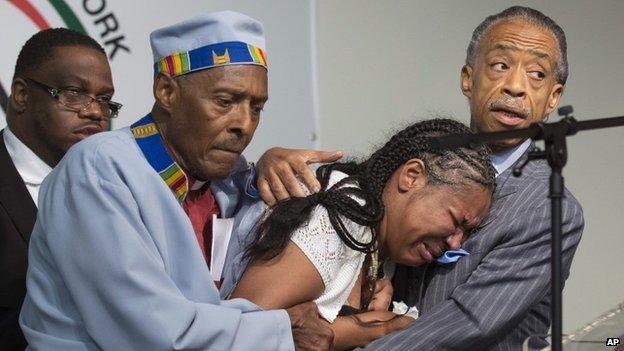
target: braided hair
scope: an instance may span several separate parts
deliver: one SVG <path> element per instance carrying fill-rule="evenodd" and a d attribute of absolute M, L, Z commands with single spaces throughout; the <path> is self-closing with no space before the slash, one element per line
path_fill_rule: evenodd
<path fill-rule="evenodd" d="M 395 171 L 408 160 L 417 158 L 423 161 L 427 174 L 428 184 L 442 184 L 452 186 L 459 186 L 471 182 L 493 191 L 495 184 L 495 171 L 489 160 L 490 151 L 486 146 L 464 147 L 451 150 L 431 149 L 428 143 L 431 139 L 449 134 L 470 133 L 469 128 L 462 123 L 449 119 L 432 119 L 415 123 L 397 133 L 382 147 L 373 153 L 369 159 L 361 163 L 352 162 L 327 164 L 318 168 L 316 174 L 321 186 L 321 191 L 303 198 L 291 198 L 274 205 L 256 228 L 254 237 L 246 252 L 246 256 L 252 259 L 268 260 L 280 254 L 284 249 L 294 231 L 309 219 L 312 210 L 317 204 L 326 207 L 332 225 L 345 245 L 354 250 L 369 253 L 373 250 L 377 235 L 377 226 L 383 217 L 384 211 L 382 200 L 382 193 L 385 185 Z M 358 224 L 370 227 L 372 234 L 371 242 L 359 242 L 347 231 L 341 216 Z M 339 171 L 349 175 L 328 189 L 328 184 L 332 171 Z M 354 199 L 364 200 L 363 205 Z"/>
<path fill-rule="evenodd" d="M 384 210 L 382 195 L 385 185 L 398 168 L 411 159 L 418 158 L 424 162 L 428 184 L 458 187 L 471 183 L 493 190 L 495 186 L 495 171 L 489 159 L 490 150 L 485 146 L 463 147 L 451 150 L 433 149 L 428 144 L 434 138 L 451 134 L 470 133 L 470 129 L 462 123 L 449 119 L 432 119 L 415 123 L 393 135 L 389 141 L 363 162 L 338 162 L 324 165 L 318 168 L 316 174 L 321 186 L 321 192 L 300 198 L 291 198 L 274 205 L 257 226 L 252 240 L 246 251 L 245 256 L 253 260 L 269 260 L 280 254 L 285 248 L 293 232 L 310 218 L 313 208 L 318 205 L 325 207 L 332 225 L 336 232 L 347 247 L 368 254 L 375 250 L 376 246 L 378 225 L 383 218 Z M 372 234 L 369 242 L 361 242 L 354 238 L 347 229 L 342 218 L 370 228 Z M 333 171 L 339 171 L 348 175 L 328 189 L 330 177 Z"/>

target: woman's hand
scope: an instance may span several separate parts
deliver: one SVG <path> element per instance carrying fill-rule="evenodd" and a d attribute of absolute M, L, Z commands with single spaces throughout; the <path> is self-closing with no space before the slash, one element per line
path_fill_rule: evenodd
<path fill-rule="evenodd" d="M 393 292 L 393 288 L 391 283 L 389 279 L 384 278 L 378 279 L 375 283 L 375 287 L 374 294 L 369 304 L 368 309 L 370 311 L 388 311 L 390 305 L 392 301 Z"/>

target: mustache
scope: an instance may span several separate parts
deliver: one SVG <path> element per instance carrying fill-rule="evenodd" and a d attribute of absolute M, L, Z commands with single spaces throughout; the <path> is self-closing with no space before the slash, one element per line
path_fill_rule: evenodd
<path fill-rule="evenodd" d="M 235 139 L 237 140 L 220 141 L 213 144 L 212 147 L 213 149 L 217 149 L 221 150 L 228 151 L 240 154 L 243 152 L 247 145 L 247 144 L 244 140 L 240 139 Z"/>
<path fill-rule="evenodd" d="M 83 125 L 82 125 L 74 130 L 74 132 L 84 132 L 84 131 L 93 133 L 93 134 L 97 133 L 102 132 L 106 129 L 105 128 L 104 126 L 98 123 L 88 123 Z"/>
<path fill-rule="evenodd" d="M 488 109 L 491 111 L 503 111 L 510 112 L 516 114 L 525 119 L 531 115 L 531 111 L 530 107 L 525 107 L 520 99 L 508 97 L 504 97 L 494 100 L 490 100 L 488 103 Z"/>

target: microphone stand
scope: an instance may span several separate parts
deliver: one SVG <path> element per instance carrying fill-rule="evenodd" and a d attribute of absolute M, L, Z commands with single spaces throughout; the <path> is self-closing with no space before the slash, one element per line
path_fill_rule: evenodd
<path fill-rule="evenodd" d="M 566 136 L 574 135 L 579 131 L 624 126 L 624 116 L 581 121 L 577 121 L 572 115 L 573 109 L 570 105 L 559 108 L 558 114 L 563 117 L 560 121 L 552 123 L 535 122 L 525 129 L 521 129 L 498 132 L 471 134 L 459 134 L 440 137 L 429 142 L 430 147 L 437 149 L 451 149 L 467 145 L 482 144 L 497 140 L 516 138 L 530 138 L 534 140 L 544 140 L 545 150 L 535 148 L 529 152 L 528 157 L 523 163 L 514 167 L 513 175 L 519 178 L 523 169 L 529 161 L 537 159 L 546 159 L 551 168 L 549 197 L 551 201 L 551 229 L 552 233 L 551 248 L 551 275 L 552 283 L 551 287 L 552 301 L 551 311 L 552 325 L 552 333 L 551 342 L 553 351 L 562 351 L 562 289 L 563 285 L 562 268 L 562 200 L 564 196 L 564 180 L 561 172 L 567 161 L 567 153 Z"/>

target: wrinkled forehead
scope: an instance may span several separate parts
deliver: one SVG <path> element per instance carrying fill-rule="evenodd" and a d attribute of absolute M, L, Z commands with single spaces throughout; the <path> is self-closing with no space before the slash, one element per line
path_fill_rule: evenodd
<path fill-rule="evenodd" d="M 481 219 L 486 213 L 491 203 L 493 194 L 493 189 L 481 185 L 471 181 L 468 181 L 462 188 L 457 195 L 457 201 L 464 209 L 468 217 L 471 217 L 475 219 Z"/>
<path fill-rule="evenodd" d="M 480 39 L 477 48 L 478 54 L 484 55 L 493 50 L 497 49 L 515 51 L 527 51 L 542 58 L 548 58 L 556 63 L 560 57 L 559 43 L 557 39 L 550 29 L 522 18 L 513 18 L 501 19 L 491 24 Z"/>
<path fill-rule="evenodd" d="M 428 185 L 428 191 L 422 194 L 436 200 L 438 205 L 450 212 L 462 216 L 466 224 L 470 226 L 478 224 L 485 216 L 491 204 L 492 194 L 492 190 L 486 187 L 477 184 L 471 181 L 454 184 L 446 184 Z"/>
<path fill-rule="evenodd" d="M 258 65 L 226 65 L 202 70 L 184 75 L 173 77 L 179 81 L 186 81 L 201 85 L 212 84 L 222 84 L 233 85 L 248 84 L 252 81 L 259 78 L 266 82 L 267 78 L 267 69 Z"/>

